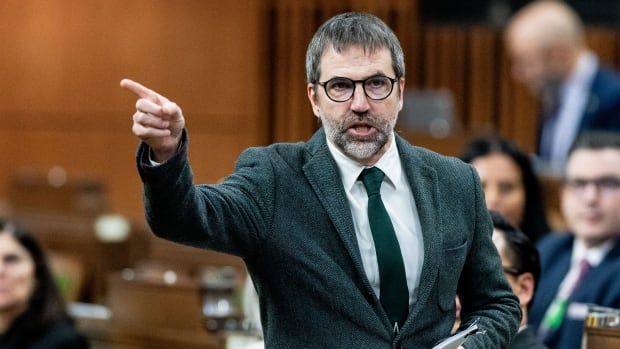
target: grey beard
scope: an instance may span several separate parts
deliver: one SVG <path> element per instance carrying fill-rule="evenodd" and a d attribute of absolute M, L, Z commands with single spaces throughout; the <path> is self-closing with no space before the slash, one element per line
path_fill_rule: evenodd
<path fill-rule="evenodd" d="M 334 125 L 328 121 L 324 121 L 323 125 L 328 139 L 334 143 L 345 155 L 357 160 L 362 160 L 370 158 L 382 149 L 383 146 L 387 143 L 389 134 L 385 133 L 390 131 L 391 125 L 378 125 L 377 133 L 375 137 L 371 139 L 362 141 L 350 138 L 346 132 L 346 128 L 341 125 Z"/>
<path fill-rule="evenodd" d="M 361 160 L 370 158 L 378 152 L 387 142 L 387 137 L 382 133 L 378 133 L 376 138 L 368 141 L 349 140 L 346 134 L 340 134 L 336 137 L 332 138 L 335 144 L 347 155 L 355 159 Z"/>

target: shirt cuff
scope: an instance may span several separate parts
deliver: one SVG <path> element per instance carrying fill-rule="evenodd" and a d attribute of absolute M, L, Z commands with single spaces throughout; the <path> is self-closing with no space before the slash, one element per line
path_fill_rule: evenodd
<path fill-rule="evenodd" d="M 160 162 L 154 161 L 152 155 L 152 151 L 149 146 L 148 156 L 148 160 L 151 166 L 155 166 L 154 167 L 162 165 L 162 164 L 166 162 Z M 179 150 L 181 149 L 182 143 L 180 140 L 175 154 L 175 155 L 178 154 Z"/>

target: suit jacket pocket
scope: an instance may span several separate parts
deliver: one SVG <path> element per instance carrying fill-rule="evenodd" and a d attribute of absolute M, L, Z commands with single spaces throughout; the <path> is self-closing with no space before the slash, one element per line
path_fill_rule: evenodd
<path fill-rule="evenodd" d="M 455 303 L 455 297 L 461 272 L 467 255 L 467 240 L 464 243 L 456 247 L 447 248 L 442 250 L 442 262 L 439 274 L 440 275 L 438 288 L 439 292 L 438 299 L 440 309 L 445 312 L 450 310 L 454 311 Z"/>

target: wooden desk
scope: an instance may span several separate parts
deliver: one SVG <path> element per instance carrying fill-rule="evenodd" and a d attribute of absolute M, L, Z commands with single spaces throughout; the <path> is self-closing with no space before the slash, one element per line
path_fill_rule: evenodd
<path fill-rule="evenodd" d="M 200 287 L 196 280 L 181 276 L 173 283 L 166 284 L 163 280 L 149 279 L 125 279 L 118 273 L 111 273 L 108 278 L 108 304 L 112 314 L 109 320 L 77 319 L 78 329 L 88 337 L 94 349 L 100 348 L 113 349 L 178 349 L 184 348 L 220 349 L 225 347 L 224 340 L 218 335 L 209 333 L 204 325 Z"/>
<path fill-rule="evenodd" d="M 161 327 L 146 327 L 139 324 L 130 325 L 126 324 L 118 324 L 111 320 L 102 320 L 80 319 L 77 322 L 78 330 L 88 338 L 92 349 L 185 349 L 189 348 L 204 349 L 221 349 L 225 348 L 225 340 L 221 337 L 204 331 L 184 330 Z"/>
<path fill-rule="evenodd" d="M 193 331 L 198 333 L 205 332 L 200 287 L 197 281 L 180 276 L 173 284 L 167 284 L 162 280 L 124 280 L 119 273 L 111 273 L 108 279 L 108 304 L 112 312 L 112 319 L 115 325 L 124 326 L 133 326 L 137 328 L 172 328 L 185 331 Z"/>
<path fill-rule="evenodd" d="M 584 338 L 582 348 L 587 349 L 609 349 L 620 348 L 620 328 L 595 328 L 586 326 L 584 330 Z"/>

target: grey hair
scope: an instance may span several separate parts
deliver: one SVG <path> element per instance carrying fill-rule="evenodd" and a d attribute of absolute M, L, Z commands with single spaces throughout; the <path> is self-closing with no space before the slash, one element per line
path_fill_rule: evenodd
<path fill-rule="evenodd" d="M 306 75 L 308 83 L 317 83 L 320 77 L 320 61 L 323 53 L 330 44 L 336 52 L 340 52 L 354 45 L 361 45 L 365 51 L 372 53 L 378 49 L 387 48 L 391 51 L 392 65 L 397 79 L 405 76 L 404 56 L 402 48 L 398 39 L 392 30 L 381 20 L 376 16 L 366 13 L 349 12 L 335 16 L 320 26 L 310 42 L 306 54 Z"/>

